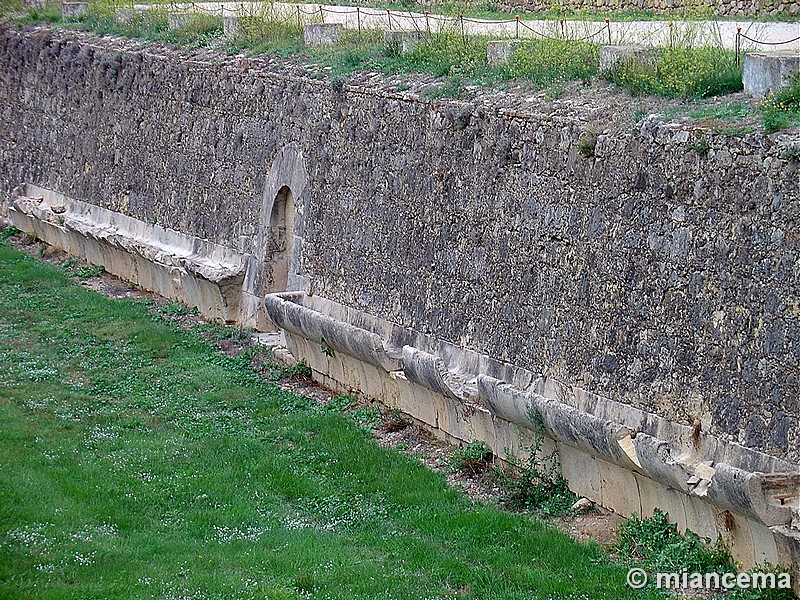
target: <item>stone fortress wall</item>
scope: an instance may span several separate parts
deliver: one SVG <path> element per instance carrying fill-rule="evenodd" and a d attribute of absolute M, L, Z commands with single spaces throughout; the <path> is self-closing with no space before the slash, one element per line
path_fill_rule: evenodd
<path fill-rule="evenodd" d="M 137 232 L 175 231 L 201 247 L 242 257 L 244 285 L 226 270 L 225 279 L 261 295 L 296 288 L 414 333 L 614 401 L 775 460 L 794 471 L 800 459 L 800 174 L 796 141 L 752 135 L 737 139 L 647 118 L 637 131 L 597 131 L 577 115 L 558 117 L 527 109 L 509 96 L 482 96 L 481 101 L 431 100 L 399 90 L 380 76 L 361 75 L 348 82 L 316 77 L 286 62 L 194 55 L 119 41 L 72 38 L 44 29 L 19 31 L 3 25 L 0 29 L 0 190 L 4 214 L 10 212 L 13 189 L 25 182 L 81 201 L 81 213 L 98 219 L 131 218 Z M 259 256 L 291 252 L 289 276 L 248 268 Z M 267 226 L 281 206 L 292 218 L 284 228 Z M 47 217 L 56 230 L 65 224 L 55 204 Z M 800 537 L 793 549 L 778 551 L 800 565 Z"/>

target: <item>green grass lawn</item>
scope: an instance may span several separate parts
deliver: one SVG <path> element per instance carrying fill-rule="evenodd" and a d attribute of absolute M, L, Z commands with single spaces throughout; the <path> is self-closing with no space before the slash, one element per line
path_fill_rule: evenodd
<path fill-rule="evenodd" d="M 444 478 L 397 451 L 377 446 L 368 429 L 262 380 L 241 360 L 228 358 L 204 342 L 198 331 L 186 331 L 137 302 L 110 300 L 77 284 L 63 270 L 36 260 L 0 242 L 0 599 L 101 598 L 353 598 L 618 599 L 656 597 L 653 593 L 627 590 L 624 568 L 611 562 L 597 545 L 582 545 L 536 520 L 478 504 L 446 486 Z"/>

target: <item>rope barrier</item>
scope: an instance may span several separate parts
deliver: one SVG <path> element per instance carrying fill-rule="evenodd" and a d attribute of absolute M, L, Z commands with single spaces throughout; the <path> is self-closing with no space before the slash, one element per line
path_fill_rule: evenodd
<path fill-rule="evenodd" d="M 289 25 L 293 20 L 298 30 L 303 28 L 303 15 L 319 18 L 323 24 L 327 15 L 344 15 L 345 24 L 351 22 L 346 15 L 355 14 L 358 32 L 363 33 L 364 29 L 376 24 L 368 22 L 370 18 L 380 18 L 384 13 L 389 31 L 408 29 L 409 22 L 417 32 L 423 29 L 416 24 L 424 20 L 424 29 L 428 34 L 449 32 L 460 33 L 463 44 L 467 46 L 468 24 L 501 26 L 513 24 L 513 37 L 519 40 L 523 29 L 528 32 L 526 37 L 555 41 L 586 42 L 606 33 L 608 44 L 612 44 L 611 19 L 605 19 L 602 28 L 581 37 L 572 37 L 576 32 L 568 24 L 581 22 L 573 21 L 569 23 L 566 19 L 559 19 L 553 28 L 557 37 L 536 29 L 516 14 L 513 19 L 495 20 L 467 18 L 462 14 L 452 17 L 425 12 L 421 14 L 406 12 L 365 8 L 357 6 L 353 9 L 344 8 L 336 9 L 321 4 L 314 10 L 306 10 L 302 4 L 296 4 L 294 12 L 287 6 L 279 8 L 271 2 L 267 18 Z M 183 14 L 191 12 L 224 16 L 228 13 L 258 17 L 257 10 L 250 14 L 243 1 L 237 7 L 229 7 L 222 1 L 216 7 L 207 8 L 206 3 L 199 3 L 193 0 L 189 4 L 183 3 L 179 6 L 174 0 L 169 0 L 168 6 L 170 11 Z M 737 27 L 735 39 L 735 58 L 737 66 L 741 64 L 743 51 L 743 40 L 761 46 L 782 46 L 800 41 L 800 36 L 785 41 L 767 41 L 754 38 L 742 33 L 742 27 Z M 666 26 L 668 30 L 667 42 L 670 49 L 676 45 L 676 24 L 670 21 Z M 647 33 L 644 39 L 650 40 L 664 29 L 658 28 Z"/>
<path fill-rule="evenodd" d="M 800 36 L 796 37 L 792 39 L 778 42 L 769 42 L 757 40 L 749 37 L 744 34 L 739 34 L 739 38 L 761 45 L 769 45 L 774 46 L 788 44 L 800 41 Z"/>
<path fill-rule="evenodd" d="M 800 41 L 800 36 L 788 40 L 776 42 L 770 42 L 754 39 L 742 33 L 742 28 L 737 26 L 737 30 L 735 42 L 735 58 L 737 66 L 741 64 L 742 40 L 746 40 L 759 45 L 777 46 L 794 43 L 795 42 Z"/>

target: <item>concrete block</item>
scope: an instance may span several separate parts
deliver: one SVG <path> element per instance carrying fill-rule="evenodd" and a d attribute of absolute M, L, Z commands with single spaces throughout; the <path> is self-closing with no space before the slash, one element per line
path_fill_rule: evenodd
<path fill-rule="evenodd" d="M 613 507 L 615 511 L 625 516 L 629 516 L 634 513 L 641 514 L 641 504 L 640 493 L 636 477 L 632 471 L 597 458 L 600 474 L 602 499 L 600 503 L 604 506 Z"/>
<path fill-rule="evenodd" d="M 473 439 L 485 442 L 492 450 L 495 455 L 501 455 L 503 452 L 503 448 L 498 446 L 498 437 L 494 420 L 490 411 L 481 408 L 467 407 L 473 409 L 469 415 L 469 429 Z"/>
<path fill-rule="evenodd" d="M 777 563 L 789 569 L 793 574 L 792 580 L 794 591 L 800 598 L 800 530 L 783 527 L 772 528 L 778 556 Z"/>
<path fill-rule="evenodd" d="M 763 97 L 780 89 L 787 86 L 790 82 L 792 76 L 800 72 L 800 53 L 791 51 L 777 51 L 773 52 L 767 52 L 749 53 L 745 56 L 743 68 L 743 84 L 745 92 L 756 97 Z"/>
<path fill-rule="evenodd" d="M 706 537 L 715 542 L 720 530 L 721 510 L 713 505 L 694 495 L 689 495 L 683 497 L 684 503 L 684 509 L 686 517 L 686 528 L 696 533 L 702 537 Z"/>
<path fill-rule="evenodd" d="M 88 2 L 62 2 L 61 7 L 61 11 L 62 19 L 73 19 L 88 14 L 89 10 L 89 6 Z"/>
<path fill-rule="evenodd" d="M 522 40 L 494 40 L 487 43 L 487 61 L 490 66 L 501 66 L 508 63 L 513 57 L 515 53 L 519 51 L 523 44 Z"/>
<path fill-rule="evenodd" d="M 588 454 L 571 446 L 563 444 L 558 444 L 558 451 L 562 475 L 572 491 L 597 503 L 601 503 L 602 497 L 602 482 L 599 464 L 597 460 Z M 638 505 L 636 511 L 638 512 Z"/>
<path fill-rule="evenodd" d="M 336 44 L 340 39 L 344 30 L 343 24 L 321 23 L 309 24 L 304 26 L 303 31 L 304 44 L 311 47 L 318 46 L 331 46 Z"/>
<path fill-rule="evenodd" d="M 393 31 L 386 31 L 384 34 L 384 45 L 398 54 L 407 54 L 413 52 L 419 45 L 423 44 L 427 41 L 428 37 L 425 33 L 421 32 Z"/>
<path fill-rule="evenodd" d="M 774 534 L 771 529 L 764 525 L 753 520 L 748 519 L 754 544 L 754 562 L 753 566 L 760 565 L 767 563 L 775 565 L 779 563 L 779 553 Z"/>
<path fill-rule="evenodd" d="M 191 18 L 191 14 L 183 14 L 169 13 L 168 16 L 168 27 L 170 30 L 177 29 L 184 27 L 189 24 Z"/>
<path fill-rule="evenodd" d="M 687 521 L 684 504 L 684 499 L 686 495 L 642 475 L 635 474 L 640 496 L 641 513 L 640 517 L 645 518 L 652 517 L 656 508 L 668 514 L 670 521 L 676 524 L 679 530 L 683 531 L 687 530 Z"/>
<path fill-rule="evenodd" d="M 599 58 L 599 67 L 601 71 L 609 70 L 616 66 L 621 61 L 634 57 L 646 62 L 654 57 L 654 49 L 649 47 L 638 45 L 606 45 L 600 47 Z"/>
<path fill-rule="evenodd" d="M 403 373 L 398 373 L 396 379 L 398 386 L 397 404 L 396 407 L 403 412 L 410 415 L 429 426 L 436 429 L 439 428 L 438 412 L 441 407 L 441 396 L 414 384 L 407 380 Z"/>
<path fill-rule="evenodd" d="M 224 36 L 229 37 L 235 36 L 239 33 L 240 29 L 240 17 L 236 16 L 223 16 L 223 30 Z"/>

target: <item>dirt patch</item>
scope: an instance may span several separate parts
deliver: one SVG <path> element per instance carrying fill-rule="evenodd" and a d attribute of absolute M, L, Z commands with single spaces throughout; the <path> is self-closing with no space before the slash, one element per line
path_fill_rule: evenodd
<path fill-rule="evenodd" d="M 591 513 L 557 518 L 552 521 L 559 529 L 575 539 L 585 542 L 594 541 L 604 548 L 609 548 L 616 542 L 618 527 L 625 520 L 622 516 L 598 507 Z"/>

